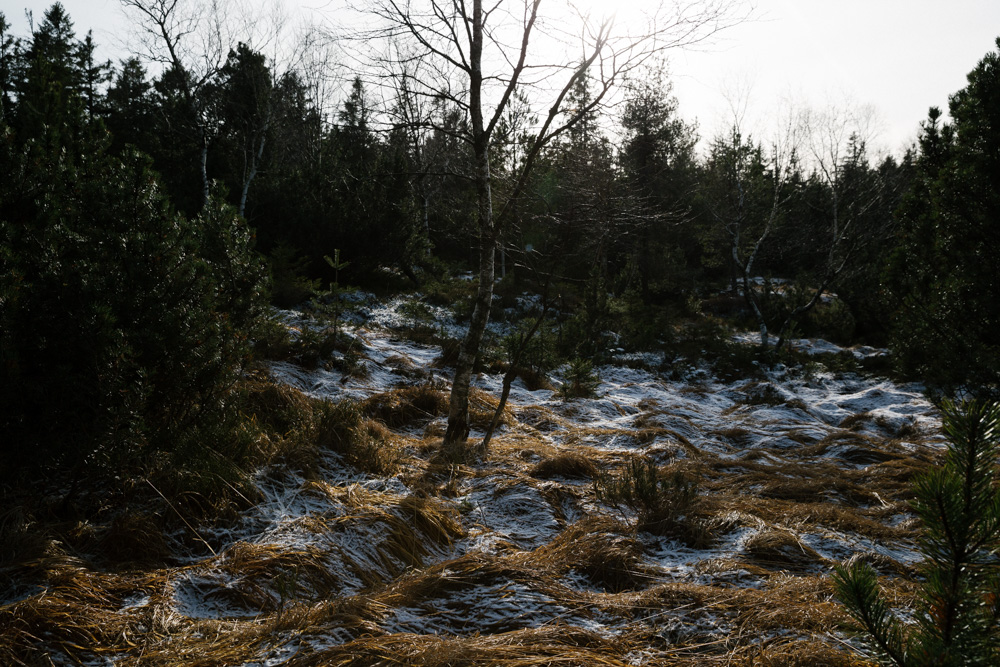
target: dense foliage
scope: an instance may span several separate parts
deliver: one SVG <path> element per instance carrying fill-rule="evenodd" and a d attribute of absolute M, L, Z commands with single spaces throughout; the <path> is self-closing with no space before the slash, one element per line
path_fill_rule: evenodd
<path fill-rule="evenodd" d="M 146 158 L 128 147 L 113 155 L 104 128 L 87 110 L 86 81 L 65 15 L 56 4 L 35 32 L 29 49 L 21 55 L 22 75 L 10 126 L 0 129 L 0 324 L 3 352 L 0 367 L 0 427 L 9 446 L 3 463 L 11 468 L 42 462 L 79 471 L 156 463 L 158 452 L 192 454 L 233 435 L 233 385 L 249 357 L 250 342 L 263 316 L 263 266 L 254 249 L 252 235 L 230 206 L 214 198 L 195 216 L 187 217 L 173 210 Z"/>
<path fill-rule="evenodd" d="M 1000 208 L 1000 51 L 988 54 L 968 76 L 968 85 L 950 98 L 951 124 L 942 123 L 940 110 L 933 108 L 922 130 L 915 178 L 898 212 L 904 234 L 892 260 L 891 288 L 898 307 L 894 329 L 897 353 L 904 369 L 929 379 L 948 391 L 962 390 L 996 397 L 1000 392 L 1000 304 L 995 297 L 1000 286 L 1000 234 L 997 229 Z"/>
<path fill-rule="evenodd" d="M 445 99 L 421 100 L 400 84 L 380 106 L 358 75 L 349 74 L 339 108 L 331 112 L 311 70 L 280 67 L 250 43 L 223 44 L 217 63 L 178 56 L 155 69 L 144 59 L 99 63 L 91 35 L 78 39 L 66 10 L 56 2 L 26 38 L 15 37 L 0 14 L 0 124 L 2 139 L 0 316 L 3 327 L 3 427 L 32 453 L 58 452 L 67 463 L 106 462 L 190 440 L 210 412 L 225 422 L 228 391 L 247 356 L 247 347 L 261 312 L 258 252 L 271 258 L 274 303 L 291 306 L 333 281 L 381 287 L 409 282 L 468 314 L 442 280 L 450 268 L 470 268 L 477 261 L 476 198 L 463 108 Z M 615 117 L 586 113 L 539 154 L 520 197 L 506 205 L 537 120 L 528 94 L 517 93 L 491 139 L 493 195 L 511 216 L 498 245 L 499 302 L 506 307 L 526 288 L 546 293 L 555 314 L 539 330 L 548 356 L 600 362 L 618 348 L 659 347 L 670 357 L 687 354 L 684 331 L 698 317 L 704 330 L 719 331 L 715 316 L 783 338 L 798 333 L 823 335 L 844 343 L 893 344 L 901 370 L 950 390 L 995 393 L 998 382 L 997 246 L 1000 55 L 989 54 L 951 101 L 951 125 L 933 110 L 917 147 L 901 160 L 871 157 L 864 134 L 843 123 L 843 143 L 822 150 L 766 144 L 735 127 L 709 141 L 699 156 L 697 128 L 682 119 L 663 63 L 633 73 Z M 585 76 L 569 92 L 567 108 L 588 108 L 593 95 Z M 322 259 L 338 250 L 348 268 L 340 276 Z"/>
<path fill-rule="evenodd" d="M 867 641 L 882 663 L 899 667 L 995 665 L 1000 657 L 1000 566 L 996 557 L 1000 544 L 1000 490 L 997 485 L 996 463 L 1000 450 L 1000 408 L 995 404 L 973 402 L 960 406 L 945 404 L 944 428 L 950 442 L 944 464 L 923 474 L 916 482 L 914 508 L 922 522 L 923 581 L 916 624 L 904 623 L 891 609 L 891 604 L 880 591 L 876 571 L 869 565 L 858 560 L 838 569 L 834 581 L 838 597 L 864 629 Z"/>

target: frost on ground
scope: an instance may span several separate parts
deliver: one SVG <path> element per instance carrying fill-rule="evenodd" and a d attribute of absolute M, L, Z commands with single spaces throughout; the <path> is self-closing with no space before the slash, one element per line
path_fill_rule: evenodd
<path fill-rule="evenodd" d="M 901 606 L 913 600 L 916 526 L 906 502 L 911 474 L 934 459 L 941 444 L 938 416 L 917 385 L 902 385 L 878 378 L 780 367 L 756 378 L 724 383 L 701 369 L 675 380 L 643 367 L 603 366 L 594 398 L 563 400 L 552 390 L 531 391 L 518 379 L 509 397 L 509 415 L 482 461 L 453 465 L 434 458 L 444 413 L 419 412 L 393 427 L 403 465 L 394 477 L 375 477 L 353 469 L 331 452 L 315 477 L 260 477 L 262 499 L 235 527 L 202 535 L 216 553 L 198 555 L 182 566 L 135 573 L 96 573 L 66 562 L 49 587 L 10 604 L 64 609 L 70 634 L 51 631 L 54 664 L 181 664 L 198 655 L 206 665 L 491 664 L 741 664 L 796 655 L 801 664 L 852 664 L 845 648 L 846 614 L 833 602 L 829 574 L 834 563 L 861 557 L 876 567 Z M 364 400 L 418 384 L 444 393 L 450 372 L 437 366 L 440 347 L 407 340 L 403 300 L 383 306 L 368 302 L 350 326 L 365 372 L 353 374 L 273 362 L 272 376 L 314 398 Z M 653 461 L 663 476 L 680 475 L 697 489 L 694 499 L 665 519 L 650 520 L 639 508 L 598 496 L 596 489 L 638 459 Z M 486 397 L 499 395 L 501 377 L 483 373 L 473 384 Z M 293 332 L 314 325 L 299 314 L 284 310 L 279 317 Z M 433 310 L 430 316 L 447 335 L 455 325 L 447 312 Z M 828 343 L 796 343 L 829 352 Z"/>

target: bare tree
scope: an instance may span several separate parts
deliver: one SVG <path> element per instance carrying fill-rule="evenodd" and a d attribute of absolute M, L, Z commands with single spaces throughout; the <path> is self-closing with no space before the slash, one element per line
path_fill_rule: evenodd
<path fill-rule="evenodd" d="M 815 307 L 854 260 L 861 236 L 856 228 L 880 201 L 885 184 L 879 176 L 871 172 L 867 147 L 875 135 L 876 119 L 873 107 L 848 104 L 840 107 L 831 105 L 821 111 L 809 110 L 802 112 L 800 130 L 803 134 L 814 172 L 813 178 L 824 184 L 829 203 L 826 211 L 819 211 L 821 234 L 813 242 L 823 255 L 815 271 L 815 287 L 810 299 L 795 308 L 787 315 L 778 332 L 777 348 L 782 345 L 789 325 Z"/>
<path fill-rule="evenodd" d="M 471 322 L 462 343 L 451 392 L 448 425 L 444 440 L 445 451 L 463 453 L 469 432 L 468 401 L 472 370 L 487 324 L 494 286 L 496 245 L 513 214 L 514 206 L 543 147 L 587 115 L 606 104 L 610 95 L 626 74 L 659 52 L 704 40 L 719 30 L 745 18 L 734 13 L 738 0 L 711 0 L 659 3 L 641 25 L 616 23 L 613 17 L 595 20 L 579 10 L 571 21 L 547 10 L 559 7 L 554 0 L 497 0 L 488 4 L 480 0 L 375 0 L 371 10 L 385 24 L 379 38 L 410 45 L 405 51 L 423 63 L 419 76 L 409 76 L 409 90 L 421 97 L 446 100 L 462 109 L 469 121 L 461 139 L 471 145 L 475 164 L 472 176 L 476 188 L 479 243 L 479 280 Z M 495 210 L 490 158 L 491 140 L 508 107 L 519 90 L 530 90 L 529 96 L 547 111 L 541 118 L 511 184 Z M 587 106 L 566 110 L 567 96 L 578 81 L 590 74 L 595 91 Z M 394 71 L 408 71 L 384 55 L 380 62 Z"/>
<path fill-rule="evenodd" d="M 715 139 L 710 160 L 711 182 L 716 188 L 711 197 L 710 210 L 717 223 L 725 231 L 734 279 L 739 281 L 745 301 L 757 320 L 763 349 L 768 347 L 770 333 L 762 305 L 762 298 L 754 281 L 754 269 L 763 248 L 794 192 L 789 183 L 797 169 L 798 127 L 790 115 L 766 149 L 742 133 L 741 124 L 745 107 L 733 106 L 734 121 L 728 137 Z M 787 322 L 779 330 L 784 333 Z"/>
<path fill-rule="evenodd" d="M 210 110 L 204 91 L 219 73 L 232 43 L 224 17 L 227 9 L 221 4 L 226 0 L 212 0 L 205 4 L 196 4 L 187 0 L 120 0 L 126 11 L 136 16 L 142 34 L 140 39 L 146 57 L 166 68 L 175 70 L 181 95 L 190 115 L 200 150 L 199 168 L 201 177 L 203 206 L 208 204 L 210 193 L 210 185 L 207 166 L 211 132 Z"/>
<path fill-rule="evenodd" d="M 771 333 L 778 335 L 775 347 L 781 347 L 790 326 L 816 306 L 850 264 L 858 243 L 856 226 L 880 200 L 882 182 L 870 172 L 866 144 L 873 134 L 873 115 L 869 108 L 831 107 L 821 112 L 806 110 L 788 114 L 779 133 L 766 150 L 742 135 L 739 124 L 746 106 L 734 105 L 734 124 L 730 137 L 716 140 L 713 153 L 716 184 L 723 182 L 713 195 L 712 213 L 728 238 L 732 264 L 742 285 L 743 295 L 759 326 L 762 348 L 768 348 Z M 813 282 L 809 298 L 789 310 L 772 330 L 763 312 L 761 286 L 754 283 L 755 266 L 765 245 L 796 192 L 791 181 L 804 165 L 812 170 L 811 180 L 823 188 L 825 207 L 816 210 L 815 223 L 797 226 L 803 235 L 812 235 L 798 243 L 799 252 L 818 255 L 812 273 Z"/>
<path fill-rule="evenodd" d="M 244 215 L 250 187 L 259 172 L 275 111 L 274 91 L 281 77 L 297 69 L 314 71 L 316 55 L 305 51 L 317 44 L 316 35 L 307 33 L 292 38 L 289 34 L 289 18 L 279 0 L 254 5 L 244 0 L 120 0 L 127 13 L 132 15 L 140 30 L 140 48 L 148 60 L 175 71 L 177 83 L 200 149 L 199 167 L 203 205 L 209 198 L 208 152 L 217 130 L 214 90 L 235 78 L 245 98 L 239 110 L 243 159 L 239 212 Z M 256 68 L 251 66 L 251 52 L 260 54 Z M 306 67 L 312 57 L 314 67 Z M 236 63 L 243 66 L 242 71 L 235 68 Z"/>

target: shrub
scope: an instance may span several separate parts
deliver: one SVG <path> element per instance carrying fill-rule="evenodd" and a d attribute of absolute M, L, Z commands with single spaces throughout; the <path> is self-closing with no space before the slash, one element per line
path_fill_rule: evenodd
<path fill-rule="evenodd" d="M 803 327 L 806 334 L 818 336 L 839 344 L 849 344 L 853 341 L 856 327 L 855 319 L 848 305 L 838 297 L 827 303 L 820 303 L 807 314 Z"/>
<path fill-rule="evenodd" d="M 530 469 L 529 474 L 533 477 L 541 479 L 550 479 L 558 477 L 569 478 L 588 478 L 592 479 L 598 476 L 598 469 L 592 461 L 582 454 L 572 452 L 559 454 L 544 459 L 536 464 Z"/>
<path fill-rule="evenodd" d="M 920 545 L 925 559 L 922 565 L 922 588 L 915 624 L 904 623 L 892 610 L 880 591 L 876 570 L 859 559 L 838 568 L 833 578 L 837 597 L 863 629 L 868 645 L 883 664 L 905 667 L 920 665 L 1000 665 L 1000 561 L 996 558 L 1000 545 L 1000 487 L 995 465 L 1000 454 L 1000 405 L 970 402 L 959 408 L 952 404 L 944 405 L 944 428 L 950 442 L 943 466 L 935 467 L 916 479 L 914 509 L 924 525 Z"/>
<path fill-rule="evenodd" d="M 516 375 L 522 379 L 529 390 L 535 390 L 550 387 L 547 375 L 558 364 L 554 346 L 554 338 L 543 323 L 529 340 L 522 353 L 515 369 Z M 519 331 L 503 338 L 501 345 L 505 352 L 506 362 L 511 363 L 529 330 L 530 323 L 522 323 Z"/>
<path fill-rule="evenodd" d="M 291 308 L 308 300 L 320 289 L 320 280 L 307 278 L 307 273 L 309 266 L 309 258 L 302 257 L 293 247 L 283 243 L 275 247 L 269 255 L 269 264 L 271 279 L 270 299 L 273 304 L 280 308 Z"/>
<path fill-rule="evenodd" d="M 318 446 L 341 454 L 347 463 L 365 472 L 380 475 L 392 475 L 397 471 L 401 457 L 391 438 L 391 433 L 381 424 L 365 417 L 365 411 L 361 404 L 350 400 L 345 400 L 338 403 L 323 401 L 316 408 L 316 437 Z"/>
<path fill-rule="evenodd" d="M 196 219 L 189 220 L 173 211 L 160 191 L 146 159 L 135 153 L 111 159 L 99 144 L 75 157 L 67 151 L 47 151 L 31 143 L 19 150 L 7 134 L 0 137 L 0 249 L 0 349 L 0 428 L 15 466 L 53 463 L 82 470 L 111 469 L 156 459 L 156 452 L 175 452 L 214 440 L 237 425 L 231 397 L 235 383 L 249 357 L 250 342 L 263 318 L 263 268 L 248 230 L 232 209 L 213 199 Z"/>

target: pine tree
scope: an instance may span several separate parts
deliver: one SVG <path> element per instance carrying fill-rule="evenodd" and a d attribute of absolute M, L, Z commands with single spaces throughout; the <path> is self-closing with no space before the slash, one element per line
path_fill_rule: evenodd
<path fill-rule="evenodd" d="M 79 112 L 82 102 L 80 93 L 82 80 L 77 57 L 79 46 L 75 39 L 73 23 L 63 6 L 56 1 L 45 13 L 43 20 L 33 32 L 25 50 L 19 54 L 20 62 L 14 84 L 17 99 L 16 112 L 11 120 L 21 140 L 45 136 L 57 142 L 73 138 L 79 131 L 82 117 Z"/>
<path fill-rule="evenodd" d="M 674 281 L 688 261 L 697 258 L 698 245 L 689 223 L 693 217 L 691 210 L 696 184 L 695 147 L 698 139 L 695 127 L 685 122 L 679 115 L 679 106 L 664 67 L 660 66 L 649 73 L 646 79 L 634 82 L 627 87 L 627 95 L 621 120 L 625 135 L 619 158 L 627 184 L 640 201 L 632 231 L 632 252 L 643 297 L 647 301 L 658 281 L 662 289 Z"/>
<path fill-rule="evenodd" d="M 214 198 L 196 220 L 177 214 L 163 195 L 146 157 L 129 150 L 120 158 L 109 155 L 106 144 L 87 140 L 68 148 L 31 141 L 21 147 L 9 131 L 0 135 L 0 172 L 10 176 L 0 182 L 0 418 L 0 426 L 9 453 L 2 465 L 34 467 L 40 463 L 82 471 L 154 463 L 161 454 L 186 450 L 187 460 L 232 423 L 232 387 L 249 357 L 250 341 L 262 317 L 262 266 L 253 248 L 251 235 L 234 211 Z"/>
<path fill-rule="evenodd" d="M 997 221 L 1000 217 L 1000 39 L 997 51 L 986 55 L 968 76 L 968 85 L 950 98 L 951 124 L 944 123 L 939 109 L 932 109 L 922 129 L 914 177 L 898 211 L 901 240 L 889 264 L 886 283 L 893 298 L 893 350 L 902 370 L 919 376 L 947 393 L 966 391 L 981 396 L 1000 397 L 1000 302 L 995 298 L 1000 288 L 1000 236 L 997 232 Z"/>
<path fill-rule="evenodd" d="M 128 144 L 148 154 L 156 153 L 157 136 L 154 130 L 155 126 L 154 109 L 151 97 L 152 84 L 147 80 L 145 69 L 137 58 L 131 58 L 123 62 L 106 94 L 104 101 L 106 124 L 112 136 L 112 150 L 116 153 L 121 153 Z"/>
<path fill-rule="evenodd" d="M 870 566 L 861 562 L 838 568 L 833 578 L 837 597 L 865 631 L 868 645 L 883 664 L 904 667 L 942 666 L 985 666 L 1000 664 L 1000 487 L 996 467 L 1000 451 L 1000 405 L 981 402 L 969 402 L 961 406 L 944 405 L 944 429 L 950 442 L 944 463 L 917 478 L 914 509 L 924 525 L 919 547 L 925 558 L 922 567 L 922 587 L 916 625 L 904 625 L 879 590 L 877 576 Z"/>

